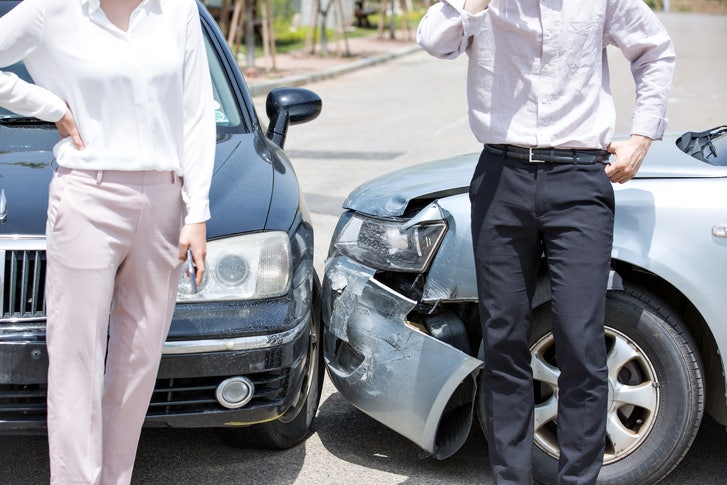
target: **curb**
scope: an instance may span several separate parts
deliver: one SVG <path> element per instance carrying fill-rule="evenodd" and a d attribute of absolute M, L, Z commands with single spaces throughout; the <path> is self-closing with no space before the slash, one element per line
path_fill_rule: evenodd
<path fill-rule="evenodd" d="M 262 96 L 266 95 L 275 88 L 284 87 L 299 86 L 310 83 L 333 78 L 360 69 L 389 61 L 421 50 L 420 46 L 416 44 L 387 52 L 320 71 L 284 77 L 272 80 L 248 83 L 248 88 L 252 96 Z"/>

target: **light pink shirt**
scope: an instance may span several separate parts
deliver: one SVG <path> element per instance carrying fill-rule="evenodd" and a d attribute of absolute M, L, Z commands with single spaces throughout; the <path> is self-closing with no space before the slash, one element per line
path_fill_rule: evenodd
<path fill-rule="evenodd" d="M 466 51 L 469 57 L 467 88 L 470 126 L 479 142 L 497 144 L 511 144 L 528 147 L 606 148 L 611 141 L 615 125 L 615 110 L 610 88 L 606 49 L 609 44 L 616 45 L 630 62 L 636 86 L 636 97 L 631 133 L 661 139 L 666 125 L 665 111 L 673 73 L 675 56 L 671 39 L 660 22 L 642 0 L 543 0 L 539 1 L 493 0 L 483 12 L 473 15 L 463 10 L 464 0 L 446 0 L 431 6 L 419 25 L 417 41 L 428 52 L 437 58 L 454 58 Z"/>
<path fill-rule="evenodd" d="M 145 170 L 174 171 L 184 178 L 183 195 L 187 208 L 186 223 L 202 222 L 210 217 L 208 196 L 214 161 L 216 133 L 212 88 L 198 10 L 194 0 L 143 0 L 131 16 L 128 31 L 121 31 L 107 19 L 98 0 L 26 0 L 0 19 L 0 68 L 23 60 L 36 85 L 28 84 L 12 74 L 0 72 L 0 105 L 19 114 L 54 122 L 63 117 L 67 102 L 75 117 L 86 148 L 78 151 L 68 137 L 63 139 L 53 148 L 58 165 L 70 168 L 100 170 Z"/>

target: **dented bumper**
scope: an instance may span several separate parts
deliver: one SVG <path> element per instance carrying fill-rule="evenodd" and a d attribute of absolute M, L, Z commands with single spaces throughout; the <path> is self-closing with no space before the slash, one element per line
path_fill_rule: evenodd
<path fill-rule="evenodd" d="M 323 285 L 323 315 L 325 327 L 324 353 L 329 375 L 338 391 L 352 404 L 378 421 L 409 439 L 428 452 L 437 455 L 439 446 L 437 436 L 440 421 L 452 394 L 470 375 L 475 376 L 482 362 L 459 350 L 423 332 L 407 322 L 407 316 L 416 303 L 374 279 L 374 271 L 340 255 L 329 260 Z"/>

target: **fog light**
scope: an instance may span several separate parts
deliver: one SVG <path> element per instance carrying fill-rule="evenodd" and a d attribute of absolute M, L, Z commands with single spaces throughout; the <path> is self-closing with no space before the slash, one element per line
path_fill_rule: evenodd
<path fill-rule="evenodd" d="M 230 409 L 237 409 L 247 404 L 252 399 L 254 392 L 254 383 L 247 378 L 243 377 L 233 377 L 225 380 L 219 384 L 216 390 L 216 397 L 219 403 L 223 406 Z"/>

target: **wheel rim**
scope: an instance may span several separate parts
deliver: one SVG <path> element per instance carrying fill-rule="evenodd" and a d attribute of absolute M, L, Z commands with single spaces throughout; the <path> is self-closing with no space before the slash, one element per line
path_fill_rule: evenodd
<path fill-rule="evenodd" d="M 606 431 L 606 446 L 604 456 L 604 464 L 619 461 L 634 451 L 645 441 L 651 430 L 658 414 L 659 398 L 660 391 L 653 365 L 643 350 L 631 339 L 623 333 L 606 326 L 605 331 L 606 336 L 609 392 Z M 535 392 L 534 439 L 536 446 L 557 460 L 559 454 L 556 431 L 557 423 L 557 402 L 558 390 L 557 383 L 560 372 L 556 365 L 553 334 L 549 332 L 531 346 L 533 376 Z"/>
<path fill-rule="evenodd" d="M 318 328 L 316 319 L 312 317 L 311 320 L 310 338 L 306 360 L 306 369 L 303 383 L 301 387 L 301 391 L 297 401 L 290 409 L 279 418 L 281 422 L 286 423 L 291 422 L 302 412 L 306 412 L 306 422 L 312 421 L 313 417 L 313 411 L 307 406 L 309 393 L 318 391 L 313 386 L 317 385 L 318 366 L 322 363 L 318 360 L 320 342 Z"/>

